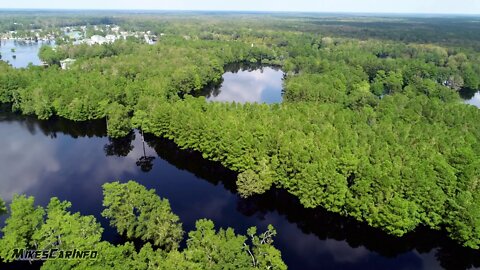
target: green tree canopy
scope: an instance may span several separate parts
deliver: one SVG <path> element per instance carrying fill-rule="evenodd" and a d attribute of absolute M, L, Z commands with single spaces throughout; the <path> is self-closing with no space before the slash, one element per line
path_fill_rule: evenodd
<path fill-rule="evenodd" d="M 117 229 L 120 234 L 124 234 L 130 238 L 139 238 L 145 241 L 149 240 L 153 242 L 156 246 L 160 246 L 168 250 L 176 249 L 183 236 L 183 232 L 179 217 L 172 212 L 168 200 L 159 198 L 153 189 L 148 190 L 143 186 L 133 181 L 123 184 L 116 182 L 103 184 L 104 196 L 103 204 L 105 209 L 101 214 L 110 220 L 110 224 Z"/>
<path fill-rule="evenodd" d="M 273 238 L 277 233 L 271 225 L 264 234 L 256 235 L 256 228 L 248 229 L 248 236 L 238 235 L 231 228 L 215 230 L 213 222 L 208 220 L 199 220 L 196 224 L 196 230 L 188 233 L 187 246 L 183 251 L 178 249 L 183 233 L 177 216 L 171 213 L 168 201 L 160 199 L 153 190 L 149 190 L 134 181 L 123 184 L 116 182 L 104 184 L 104 204 L 106 208 L 103 215 L 111 219 L 111 223 L 122 233 L 130 230 L 130 236 L 142 241 L 142 246 L 137 249 L 131 241 L 121 245 L 114 245 L 100 239 L 103 229 L 93 216 L 83 216 L 78 213 L 72 213 L 67 210 L 72 206 L 70 202 L 52 198 L 45 211 L 41 206 L 35 207 L 33 197 L 15 195 L 10 206 L 10 214 L 2 231 L 4 236 L 0 239 L 0 258 L 5 262 L 13 261 L 13 249 L 25 249 L 46 250 L 50 249 L 69 250 L 76 249 L 81 251 L 94 250 L 98 252 L 98 256 L 95 260 L 81 259 L 58 260 L 50 259 L 43 263 L 42 269 L 137 269 L 141 270 L 160 269 L 164 270 L 187 269 L 287 269 L 286 265 L 282 262 L 280 251 L 273 246 Z M 133 222 L 134 226 L 127 226 L 126 222 Z M 132 213 L 136 216 L 131 218 Z"/>

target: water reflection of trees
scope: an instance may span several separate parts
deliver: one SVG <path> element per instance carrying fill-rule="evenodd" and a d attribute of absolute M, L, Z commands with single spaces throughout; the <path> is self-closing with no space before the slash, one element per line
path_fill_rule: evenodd
<path fill-rule="evenodd" d="M 135 147 L 131 144 L 135 139 L 135 134 L 132 130 L 127 136 L 120 138 L 108 138 L 109 142 L 109 143 L 104 146 L 104 151 L 107 157 L 108 156 L 113 156 L 124 157 L 128 155 L 133 149 Z"/>
<path fill-rule="evenodd" d="M 141 133 L 142 141 L 143 152 L 143 156 L 142 156 L 136 161 L 136 165 L 140 167 L 140 169 L 144 172 L 148 172 L 152 170 L 153 166 L 153 160 L 156 158 L 153 156 L 147 156 L 145 146 L 145 137 L 142 129 Z"/>
<path fill-rule="evenodd" d="M 235 186 L 236 173 L 229 170 L 222 166 L 217 162 L 205 160 L 199 152 L 188 150 L 183 150 L 170 140 L 156 137 L 150 134 L 145 134 L 145 140 L 148 145 L 155 150 L 159 157 L 173 165 L 180 170 L 186 170 L 192 173 L 197 177 L 205 179 L 209 182 L 215 184 L 213 185 L 223 184 L 226 189 L 233 193 L 236 193 L 236 184 Z"/>
<path fill-rule="evenodd" d="M 224 67 L 224 72 L 237 73 L 243 71 L 253 72 L 251 71 L 261 70 L 263 73 L 263 68 L 267 67 L 271 68 L 275 70 L 280 70 L 280 66 L 266 65 L 257 62 L 253 63 L 249 62 L 236 62 L 228 64 Z M 216 83 L 211 83 L 205 86 L 202 90 L 197 93 L 193 93 L 194 96 L 204 96 L 207 98 L 216 97 L 220 94 L 222 85 L 224 81 L 223 77 Z"/>
<path fill-rule="evenodd" d="M 315 234 L 320 240 L 331 239 L 345 241 L 352 247 L 362 246 L 385 257 L 395 257 L 415 250 L 421 253 L 427 253 L 434 250 L 436 257 L 444 269 L 468 269 L 474 267 L 480 267 L 480 255 L 478 251 L 463 247 L 446 237 L 446 232 L 421 228 L 400 238 L 389 235 L 356 220 L 328 212 L 321 208 L 307 209 L 302 206 L 296 197 L 283 190 L 272 189 L 267 193 L 245 199 L 238 198 L 237 210 L 247 216 L 257 216 L 261 218 L 271 212 L 277 212 L 286 218 L 288 222 L 296 224 L 305 234 Z M 151 135 L 146 135 L 145 140 L 157 153 L 160 157 L 182 170 L 187 170 L 215 185 L 221 184 L 232 193 L 236 193 L 236 173 L 224 168 L 221 164 L 203 159 L 200 153 L 189 150 L 181 150 L 170 140 L 155 137 Z"/>
<path fill-rule="evenodd" d="M 469 100 L 472 99 L 479 90 L 475 89 L 463 88 L 459 90 L 459 94 L 461 98 L 465 100 Z"/>
<path fill-rule="evenodd" d="M 280 70 L 280 66 L 268 65 L 267 65 L 257 62 L 251 63 L 253 62 L 234 62 L 236 63 L 231 63 L 225 66 L 224 69 L 225 72 L 237 73 L 241 71 L 246 71 L 250 72 L 267 67 L 271 68 L 275 70 Z"/>
<path fill-rule="evenodd" d="M 133 143 L 136 137 L 135 132 L 131 131 L 127 136 L 120 138 L 108 138 L 109 142 L 108 144 L 104 145 L 104 151 L 107 156 L 111 156 L 126 157 L 134 148 Z M 142 139 L 142 147 L 143 149 L 142 156 L 137 159 L 136 164 L 143 172 L 150 172 L 153 168 L 153 161 L 155 158 L 154 156 L 150 156 L 146 154 L 145 143 L 143 133 L 139 135 L 141 135 Z"/>
<path fill-rule="evenodd" d="M 95 120 L 79 122 L 69 120 L 57 117 L 53 117 L 48 120 L 39 120 L 34 116 L 25 116 L 11 112 L 11 106 L 7 104 L 0 105 L 0 122 L 12 122 L 18 123 L 26 128 L 30 134 L 34 135 L 38 132 L 55 139 L 58 133 L 68 135 L 74 138 L 85 137 L 103 137 L 107 136 L 105 122 L 104 120 Z"/>
<path fill-rule="evenodd" d="M 204 96 L 207 98 L 213 97 L 217 97 L 220 94 L 221 90 L 220 90 L 222 85 L 224 81 L 223 77 L 216 83 L 210 83 L 203 88 L 203 89 L 196 93 L 193 93 L 193 95 L 197 97 Z"/>
<path fill-rule="evenodd" d="M 320 208 L 312 209 L 306 209 L 299 203 L 297 198 L 282 190 L 271 190 L 265 194 L 245 199 L 238 198 L 237 210 L 247 216 L 257 216 L 261 218 L 271 212 L 277 212 L 299 228 L 306 234 L 313 234 L 321 240 L 330 239 L 345 241 L 352 247 L 362 246 L 385 257 L 394 257 L 415 250 L 421 253 L 426 253 L 435 250 L 435 256 L 445 269 L 468 269 L 474 267 L 480 267 L 480 251 L 464 248 L 447 238 L 445 232 L 439 232 L 420 227 L 414 232 L 408 234 L 401 238 L 394 237 L 349 218 L 330 213 Z M 146 134 L 145 142 L 157 152 L 158 156 L 180 169 L 190 171 L 196 176 L 216 185 L 222 184 L 230 193 L 236 193 L 236 173 L 227 169 L 217 162 L 205 160 L 200 153 L 189 150 L 181 150 L 170 140 L 159 138 Z M 22 116 L 4 111 L 0 116 L 0 121 L 21 123 L 33 134 L 40 132 L 47 136 L 54 138 L 60 133 L 76 138 L 81 137 L 106 137 L 105 120 L 83 122 L 76 122 L 63 119 L 53 119 L 45 121 L 41 121 L 31 117 Z M 120 139 L 109 139 L 109 143 L 104 146 L 106 155 L 125 156 L 133 150 L 132 144 L 135 139 L 135 133 L 131 132 L 128 136 Z M 149 171 L 153 165 L 152 159 L 144 153 L 137 161 L 142 170 Z"/>
<path fill-rule="evenodd" d="M 286 218 L 290 223 L 294 223 L 306 234 L 314 234 L 320 239 L 334 239 L 338 241 L 345 241 L 352 247 L 362 246 L 383 256 L 392 258 L 414 250 L 420 253 L 428 253 L 435 249 L 435 256 L 445 269 L 467 269 L 480 266 L 480 255 L 478 251 L 463 247 L 446 237 L 447 233 L 443 231 L 436 231 L 421 227 L 417 228 L 415 232 L 410 233 L 400 238 L 388 235 L 363 223 L 358 222 L 353 219 L 330 213 L 321 208 L 307 209 L 302 206 L 297 198 L 283 190 L 271 190 L 265 194 L 239 200 L 237 210 L 248 216 L 264 216 L 270 212 L 277 212 Z"/>

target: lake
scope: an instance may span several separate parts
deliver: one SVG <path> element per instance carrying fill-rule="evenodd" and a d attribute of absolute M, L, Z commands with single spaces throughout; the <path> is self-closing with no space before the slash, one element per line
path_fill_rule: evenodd
<path fill-rule="evenodd" d="M 219 84 L 207 87 L 201 95 L 205 95 L 208 101 L 226 102 L 251 103 L 265 103 L 269 104 L 282 102 L 282 93 L 284 72 L 277 67 L 263 66 L 256 64 L 235 63 L 227 66 Z"/>
<path fill-rule="evenodd" d="M 459 94 L 466 104 L 472 105 L 477 107 L 480 108 L 480 93 L 478 90 L 466 89 L 461 89 L 459 92 Z"/>
<path fill-rule="evenodd" d="M 40 41 L 36 43 L 34 42 L 29 43 L 21 41 L 13 40 L 0 40 L 0 53 L 2 57 L 1 60 L 8 62 L 15 68 L 23 68 L 27 67 L 30 62 L 34 65 L 40 65 L 43 63 L 38 56 L 38 53 L 41 46 L 45 44 L 52 44 L 49 42 L 44 42 Z M 15 52 L 10 51 L 15 48 Z"/>
<path fill-rule="evenodd" d="M 289 268 L 301 270 L 316 269 L 464 269 L 480 266 L 480 253 L 459 246 L 446 238 L 445 234 L 420 228 L 415 232 L 400 238 L 391 237 L 362 223 L 317 209 L 304 209 L 296 198 L 281 190 L 272 190 L 265 194 L 243 200 L 235 191 L 236 174 L 217 163 L 204 160 L 199 153 L 180 149 L 167 140 L 145 135 L 145 146 L 139 132 L 132 132 L 127 138 L 112 140 L 107 137 L 103 120 L 79 123 L 61 119 L 42 121 L 2 111 L 0 118 L 0 196 L 9 201 L 15 193 L 35 196 L 37 203 L 45 206 L 52 196 L 73 202 L 72 210 L 83 214 L 96 216 L 105 229 L 104 239 L 117 243 L 123 241 L 101 216 L 102 206 L 102 192 L 101 187 L 103 183 L 117 180 L 124 182 L 133 179 L 149 188 L 155 188 L 158 195 L 168 199 L 174 212 L 179 215 L 186 231 L 193 229 L 195 220 L 202 218 L 212 219 L 218 227 L 233 227 L 239 233 L 245 233 L 248 227 L 257 225 L 261 232 L 269 224 L 274 225 L 278 232 L 275 242 Z"/>

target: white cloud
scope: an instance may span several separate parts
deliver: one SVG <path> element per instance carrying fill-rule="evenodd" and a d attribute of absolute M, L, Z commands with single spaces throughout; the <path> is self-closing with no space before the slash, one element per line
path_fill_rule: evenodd
<path fill-rule="evenodd" d="M 106 138 L 81 138 L 73 139 L 68 136 L 62 135 L 55 139 L 50 138 L 34 128 L 36 134 L 31 134 L 18 122 L 7 123 L 3 121 L 0 125 L 0 148 L 2 152 L 0 156 L 0 197 L 8 201 L 16 194 L 34 195 L 40 199 L 44 197 L 61 196 L 57 192 L 66 193 L 70 192 L 88 194 L 99 193 L 99 185 L 105 182 L 119 180 L 123 175 L 135 173 L 138 169 L 135 162 L 143 153 L 140 139 L 136 139 L 134 148 L 127 157 L 116 157 L 104 158 L 103 145 L 108 142 Z M 91 140 L 101 140 L 96 142 Z"/>
<path fill-rule="evenodd" d="M 20 194 L 23 193 L 33 185 L 37 184 L 48 174 L 60 171 L 60 163 L 57 159 L 55 154 L 57 145 L 48 141 L 49 138 L 42 135 L 41 142 L 37 139 L 28 138 L 29 135 L 24 128 L 16 123 L 1 123 L 8 127 L 0 129 L 0 149 L 2 149 L 2 153 L 0 157 L 0 197 L 6 200 L 10 200 L 14 193 Z"/>

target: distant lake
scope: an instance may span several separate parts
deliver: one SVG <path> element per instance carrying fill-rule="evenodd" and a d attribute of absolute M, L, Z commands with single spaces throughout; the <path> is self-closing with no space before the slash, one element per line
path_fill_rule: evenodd
<path fill-rule="evenodd" d="M 30 62 L 34 65 L 41 65 L 42 62 L 38 56 L 39 50 L 43 44 L 52 44 L 49 42 L 41 42 L 43 41 L 35 42 L 28 42 L 13 40 L 0 40 L 0 52 L 2 57 L 1 60 L 8 62 L 15 68 L 23 68 L 27 67 Z M 12 52 L 12 49 L 15 49 L 15 52 Z"/>
<path fill-rule="evenodd" d="M 133 132 L 124 138 L 112 139 L 106 136 L 105 121 L 76 122 L 59 119 L 43 121 L 6 112 L 0 114 L 0 196 L 9 202 L 15 193 L 35 196 L 37 204 L 45 206 L 53 195 L 72 202 L 72 211 L 95 216 L 105 229 L 103 239 L 119 244 L 124 241 L 100 214 L 102 210 L 102 183 L 118 180 L 124 182 L 133 179 L 149 188 L 155 188 L 158 195 L 169 200 L 173 211 L 180 216 L 185 231 L 193 229 L 196 219 L 205 218 L 213 220 L 217 227 L 233 227 L 235 232 L 245 234 L 249 226 L 258 226 L 259 231 L 265 230 L 268 224 L 274 225 L 278 233 L 275 242 L 290 270 L 329 269 L 377 269 L 402 270 L 469 269 L 480 266 L 479 251 L 463 248 L 446 237 L 446 233 L 419 228 L 414 232 L 400 238 L 387 235 L 362 223 L 327 212 L 321 208 L 305 209 L 295 197 L 282 190 L 273 189 L 265 194 L 243 199 L 235 191 L 236 174 L 217 163 L 205 160 L 199 152 L 180 149 L 170 141 L 149 135 L 145 136 L 145 146 L 139 132 Z M 20 265 L 0 265 L 0 269 L 36 269 L 27 263 Z M 4 215 L 0 220 L 1 227 L 4 220 Z"/>
<path fill-rule="evenodd" d="M 204 93 L 208 101 L 225 102 L 252 103 L 265 103 L 269 104 L 282 102 L 282 92 L 284 72 L 278 68 L 272 67 L 263 67 L 256 65 L 233 64 L 226 67 L 225 72 L 222 77 L 222 83 L 215 86 L 208 87 Z"/>

